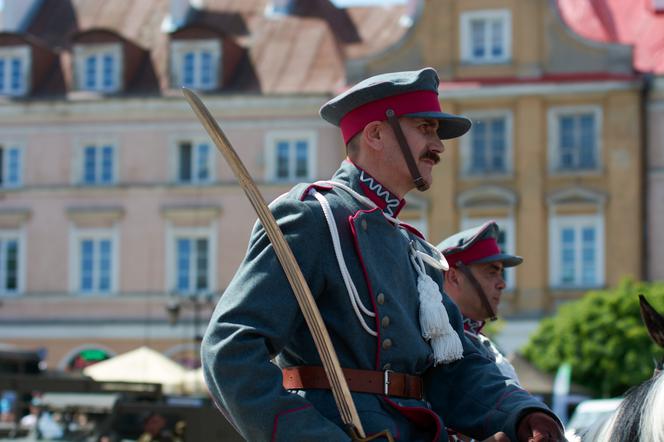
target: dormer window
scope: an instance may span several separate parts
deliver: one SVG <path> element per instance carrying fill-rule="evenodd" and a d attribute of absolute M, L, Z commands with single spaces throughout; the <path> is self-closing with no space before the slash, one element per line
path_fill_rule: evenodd
<path fill-rule="evenodd" d="M 202 90 L 213 90 L 218 87 L 219 69 L 221 62 L 221 46 L 219 40 L 178 40 L 172 42 L 171 49 L 171 73 L 174 86 L 184 86 L 190 88 Z"/>
<path fill-rule="evenodd" d="M 76 46 L 74 50 L 76 69 L 76 85 L 79 90 L 92 91 L 106 93 L 118 92 L 121 88 L 121 79 L 122 65 L 121 48 L 120 44 L 108 44 L 98 45 L 82 44 Z"/>
<path fill-rule="evenodd" d="M 27 94 L 29 87 L 30 59 L 30 48 L 27 46 L 16 46 L 12 47 L 0 47 L 0 95 L 22 96 Z"/>

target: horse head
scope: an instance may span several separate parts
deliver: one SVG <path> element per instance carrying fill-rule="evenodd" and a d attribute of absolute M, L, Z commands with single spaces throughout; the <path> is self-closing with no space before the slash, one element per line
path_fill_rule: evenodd
<path fill-rule="evenodd" d="M 596 442 L 664 442 L 664 414 L 660 411 L 664 409 L 664 377 L 661 373 L 664 365 L 664 358 L 656 364 L 654 376 L 637 386 L 631 388 L 626 394 L 619 407 L 611 416 L 596 423 L 583 434 L 581 440 Z M 659 346 L 664 348 L 664 317 L 653 308 L 641 293 L 639 299 L 641 318 L 652 340 Z"/>
<path fill-rule="evenodd" d="M 649 304 L 644 295 L 639 294 L 639 300 L 641 317 L 643 322 L 646 327 L 651 338 L 658 346 L 664 348 L 664 317 L 659 313 Z M 662 370 L 664 365 L 664 358 L 656 363 L 655 371 L 655 375 L 659 374 Z"/>

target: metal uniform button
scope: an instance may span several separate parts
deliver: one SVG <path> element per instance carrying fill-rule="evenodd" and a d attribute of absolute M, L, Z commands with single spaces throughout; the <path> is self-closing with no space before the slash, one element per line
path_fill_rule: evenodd
<path fill-rule="evenodd" d="M 361 222 L 361 227 L 365 232 L 367 229 L 367 223 L 366 219 L 362 219 Z"/>
<path fill-rule="evenodd" d="M 390 320 L 389 316 L 384 316 L 382 319 L 381 323 L 384 328 L 388 327 L 390 324 Z"/>
<path fill-rule="evenodd" d="M 383 305 L 385 301 L 385 295 L 383 293 L 379 293 L 377 296 L 376 300 L 378 304 Z"/>
<path fill-rule="evenodd" d="M 391 339 L 387 338 L 388 339 L 383 340 L 382 347 L 386 350 L 391 348 L 392 347 L 392 343 Z"/>

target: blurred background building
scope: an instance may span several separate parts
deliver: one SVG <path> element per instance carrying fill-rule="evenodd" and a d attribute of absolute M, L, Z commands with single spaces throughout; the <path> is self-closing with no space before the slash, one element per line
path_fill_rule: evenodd
<path fill-rule="evenodd" d="M 460 229 L 494 218 L 502 228 L 502 247 L 525 257 L 525 264 L 506 274 L 509 286 L 502 312 L 513 317 L 538 317 L 593 288 L 613 286 L 623 277 L 663 279 L 664 269 L 656 265 L 664 252 L 664 233 L 657 231 L 664 217 L 664 9 L 661 0 L 620 1 L 524 0 L 409 0 L 395 5 L 338 7 L 329 0 L 48 0 L 3 0 L 0 21 L 0 247 L 0 342 L 25 348 L 45 348 L 48 367 L 71 371 L 145 344 L 186 365 L 197 367 L 198 340 L 213 304 L 228 283 L 243 256 L 255 215 L 246 198 L 177 89 L 182 85 L 198 90 L 269 201 L 297 182 L 328 178 L 345 156 L 339 131 L 317 117 L 320 105 L 361 78 L 385 71 L 436 67 L 441 77 L 440 97 L 445 111 L 469 115 L 474 129 L 462 139 L 449 142 L 429 193 L 410 193 L 402 218 L 420 228 L 433 244 Z"/>

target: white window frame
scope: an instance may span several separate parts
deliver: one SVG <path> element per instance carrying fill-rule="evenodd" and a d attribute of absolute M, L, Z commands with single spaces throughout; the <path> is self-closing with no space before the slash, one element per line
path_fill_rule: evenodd
<path fill-rule="evenodd" d="M 514 251 L 516 250 L 515 227 L 514 219 L 510 217 L 480 217 L 464 216 L 461 220 L 461 230 L 464 230 L 480 226 L 485 223 L 492 220 L 496 222 L 500 230 L 504 231 L 506 236 L 505 252 L 514 255 L 519 255 Z M 506 268 L 504 275 L 505 275 L 506 291 L 512 291 L 516 289 L 516 268 Z"/>
<path fill-rule="evenodd" d="M 23 228 L 17 229 L 0 229 L 0 246 L 3 250 L 0 250 L 0 298 L 20 295 L 25 292 L 26 276 L 26 266 L 27 262 L 26 255 L 26 234 Z M 17 241 L 18 246 L 17 269 L 17 290 L 7 290 L 5 287 L 5 265 L 6 259 L 4 245 L 7 240 L 12 240 Z"/>
<path fill-rule="evenodd" d="M 174 88 L 184 86 L 184 55 L 191 52 L 195 53 L 194 66 L 194 73 L 193 84 L 185 86 L 195 89 L 202 90 L 214 90 L 218 88 L 223 56 L 220 39 L 193 40 L 195 39 L 179 39 L 171 42 L 170 51 L 171 81 Z M 211 82 L 208 84 L 203 84 L 200 62 L 200 54 L 205 51 L 211 53 Z"/>
<path fill-rule="evenodd" d="M 191 185 L 212 184 L 216 178 L 216 172 L 215 168 L 216 162 L 215 148 L 212 142 L 208 138 L 198 135 L 193 136 L 185 136 L 173 137 L 171 140 L 171 173 L 172 181 L 178 184 L 185 185 Z M 183 143 L 190 143 L 192 147 L 191 169 L 191 179 L 188 181 L 180 179 L 180 145 Z M 198 179 L 198 150 L 197 146 L 204 144 L 208 146 L 208 159 L 207 163 L 208 171 L 208 177 L 205 179 Z"/>
<path fill-rule="evenodd" d="M 603 167 L 602 157 L 603 147 L 603 141 L 602 137 L 603 129 L 603 115 L 601 106 L 593 105 L 583 105 L 579 106 L 561 106 L 553 107 L 548 110 L 548 154 L 549 172 L 552 174 L 595 174 L 601 171 Z M 595 131 L 594 135 L 596 143 L 595 147 L 596 165 L 593 169 L 562 169 L 560 166 L 560 143 L 559 122 L 560 117 L 565 116 L 575 116 L 582 114 L 592 114 L 595 119 Z"/>
<path fill-rule="evenodd" d="M 605 234 L 604 217 L 602 213 L 586 215 L 554 215 L 550 217 L 549 226 L 550 274 L 549 284 L 552 289 L 586 289 L 603 287 L 605 284 Z M 562 270 L 560 264 L 561 254 L 560 233 L 562 229 L 570 226 L 576 229 L 587 226 L 595 227 L 597 240 L 597 247 L 596 251 L 597 261 L 595 265 L 596 277 L 596 284 L 588 286 L 580 283 L 581 279 L 579 275 L 581 271 L 581 267 L 578 261 L 574 284 L 565 285 L 560 282 Z M 579 256 L 576 256 L 577 261 Z"/>
<path fill-rule="evenodd" d="M 118 290 L 120 245 L 119 238 L 119 232 L 117 227 L 105 228 L 81 228 L 73 224 L 70 229 L 69 252 L 70 259 L 69 263 L 70 291 L 83 296 L 105 296 L 116 294 Z M 93 277 L 93 290 L 83 292 L 80 282 L 81 274 L 80 270 L 81 264 L 80 247 L 81 241 L 88 239 L 96 241 L 103 240 L 110 240 L 111 244 L 111 259 L 110 286 L 108 291 L 100 291 L 98 288 L 99 283 L 98 276 Z M 97 268 L 95 265 L 95 272 Z"/>
<path fill-rule="evenodd" d="M 31 86 L 32 52 L 30 47 L 26 45 L 24 46 L 12 46 L 0 47 L 0 58 L 5 60 L 4 71 L 4 81 L 0 86 L 0 95 L 15 96 L 22 96 L 27 95 L 30 90 Z M 11 81 L 13 72 L 11 64 L 11 59 L 19 59 L 21 63 L 20 84 L 18 88 L 14 88 Z"/>
<path fill-rule="evenodd" d="M 116 140 L 112 138 L 101 137 L 97 138 L 79 138 L 76 142 L 76 146 L 74 158 L 74 165 L 72 177 L 72 183 L 77 185 L 90 186 L 112 186 L 117 184 L 120 178 L 119 173 L 120 169 L 119 164 L 120 158 L 118 144 Z M 85 151 L 87 147 L 95 147 L 98 153 L 96 156 L 97 162 L 95 166 L 96 170 L 97 180 L 93 183 L 85 183 Z M 111 181 L 107 183 L 101 181 L 102 162 L 101 157 L 101 153 L 104 147 L 111 147 L 113 160 Z"/>
<path fill-rule="evenodd" d="M 265 159 L 266 157 L 265 178 L 267 182 L 294 182 L 300 180 L 313 180 L 317 173 L 316 167 L 317 161 L 317 144 L 318 140 L 317 133 L 313 131 L 279 130 L 266 132 L 265 141 Z M 289 155 L 288 178 L 283 178 L 277 177 L 277 166 L 276 155 L 277 143 L 281 141 L 287 141 L 291 143 L 300 140 L 306 140 L 308 144 L 307 173 L 304 177 L 295 177 L 296 157 L 294 149 L 290 149 Z"/>
<path fill-rule="evenodd" d="M 460 16 L 460 32 L 461 58 L 463 63 L 474 64 L 491 64 L 506 63 L 510 61 L 512 57 L 512 22 L 511 11 L 508 9 L 488 9 L 488 10 L 463 11 Z M 485 23 L 497 20 L 502 21 L 502 26 L 503 56 L 495 57 L 491 53 L 489 46 L 484 57 L 476 57 L 473 53 L 471 22 L 475 20 L 483 20 Z M 486 37 L 486 41 L 488 41 L 489 37 Z"/>
<path fill-rule="evenodd" d="M 505 136 L 506 140 L 505 153 L 505 171 L 487 171 L 473 172 L 471 169 L 472 164 L 473 142 L 473 128 L 468 135 L 460 138 L 461 148 L 461 153 L 460 157 L 461 165 L 461 175 L 468 178 L 477 177 L 484 178 L 488 176 L 497 177 L 508 177 L 512 175 L 514 170 L 513 147 L 514 143 L 513 132 L 513 114 L 510 110 L 502 109 L 492 110 L 472 112 L 465 113 L 475 124 L 475 120 L 486 119 L 494 119 L 503 118 L 505 121 Z"/>
<path fill-rule="evenodd" d="M 74 46 L 74 59 L 76 86 L 78 90 L 102 93 L 111 93 L 120 91 L 123 87 L 123 83 L 124 61 L 122 55 L 122 47 L 120 43 L 109 43 L 107 44 L 78 44 Z M 92 56 L 96 56 L 99 61 L 104 55 L 111 55 L 114 61 L 112 77 L 114 82 L 110 87 L 103 84 L 103 67 L 100 62 L 97 69 L 94 88 L 88 88 L 87 83 L 87 73 L 86 69 L 87 59 Z"/>
<path fill-rule="evenodd" d="M 177 295 L 186 296 L 197 292 L 194 290 L 184 293 L 178 290 L 177 253 L 177 249 L 176 242 L 178 238 L 196 239 L 203 238 L 207 239 L 208 243 L 208 287 L 200 293 L 211 293 L 217 291 L 217 223 L 214 221 L 205 226 L 197 227 L 184 227 L 176 226 L 169 222 L 166 229 L 166 260 L 165 264 L 166 268 L 166 284 L 167 290 Z"/>
<path fill-rule="evenodd" d="M 23 181 L 24 153 L 24 148 L 21 144 L 13 142 L 4 142 L 0 141 L 0 147 L 3 151 L 2 168 L 1 175 L 2 173 L 2 180 L 0 183 L 0 187 L 5 189 L 23 187 Z M 16 172 L 17 180 L 9 183 L 8 178 L 10 175 L 10 163 L 8 160 L 10 150 L 11 151 L 17 152 L 18 158 L 18 164 Z"/>

